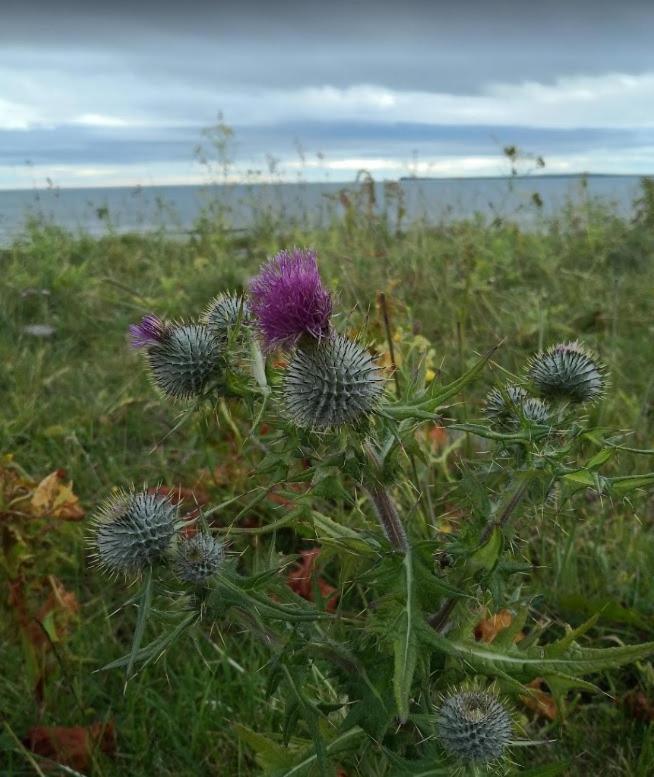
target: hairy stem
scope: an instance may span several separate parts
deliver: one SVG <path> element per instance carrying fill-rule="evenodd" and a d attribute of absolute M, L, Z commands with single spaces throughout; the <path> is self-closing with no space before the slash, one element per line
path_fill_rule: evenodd
<path fill-rule="evenodd" d="M 383 468 L 383 462 L 378 452 L 370 441 L 366 441 L 362 446 L 374 470 L 374 481 L 366 485 L 365 489 L 369 496 L 375 509 L 376 516 L 385 535 L 395 550 L 406 554 L 409 549 L 408 539 L 395 504 L 386 487 L 379 479 Z"/>
<path fill-rule="evenodd" d="M 379 483 L 366 488 L 374 506 L 377 517 L 385 535 L 395 550 L 406 554 L 409 549 L 408 539 L 396 507 L 390 495 L 385 487 Z"/>

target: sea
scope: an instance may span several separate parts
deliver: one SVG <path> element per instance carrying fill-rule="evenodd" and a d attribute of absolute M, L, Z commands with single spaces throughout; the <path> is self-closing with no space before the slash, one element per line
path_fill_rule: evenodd
<path fill-rule="evenodd" d="M 526 228 L 538 228 L 557 216 L 567 204 L 585 205 L 598 201 L 610 206 L 614 213 L 629 216 L 639 195 L 642 177 L 630 175 L 543 175 L 489 178 L 408 178 L 395 181 L 340 183 L 273 183 L 190 186 L 156 186 L 101 188 L 55 188 L 0 191 L 0 244 L 6 245 L 23 233 L 27 222 L 36 219 L 76 232 L 94 235 L 162 230 L 174 235 L 190 234 L 201 217 L 216 220 L 227 229 L 246 230 L 257 225 L 282 221 L 318 226 L 326 224 L 353 208 L 386 216 L 391 223 L 403 225 L 419 220 L 435 225 L 474 217 L 511 220 Z"/>

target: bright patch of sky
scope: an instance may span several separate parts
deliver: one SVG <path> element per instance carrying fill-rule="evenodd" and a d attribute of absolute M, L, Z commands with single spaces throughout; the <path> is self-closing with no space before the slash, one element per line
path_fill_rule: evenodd
<path fill-rule="evenodd" d="M 654 173 L 654 4 L 627 0 L 623 4 L 542 2 L 537 9 L 523 2 L 449 4 L 408 0 L 394 11 L 370 2 L 343 5 L 312 2 L 275 6 L 254 2 L 199 4 L 142 3 L 137 10 L 118 1 L 100 11 L 82 3 L 8 11 L 0 29 L 0 188 L 31 188 L 50 180 L 59 186 L 99 186 L 205 182 L 208 171 L 193 154 L 205 127 L 211 126 L 220 112 L 235 132 L 228 142 L 229 180 L 351 180 L 362 168 L 383 179 L 406 175 L 468 176 L 505 174 L 508 168 L 501 147 L 513 144 L 546 160 L 545 172 Z"/>

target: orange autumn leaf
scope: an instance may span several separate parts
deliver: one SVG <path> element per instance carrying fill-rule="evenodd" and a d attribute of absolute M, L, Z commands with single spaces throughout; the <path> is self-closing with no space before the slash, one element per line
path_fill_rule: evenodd
<path fill-rule="evenodd" d="M 489 617 L 483 618 L 476 626 L 474 630 L 475 640 L 487 643 L 492 643 L 500 631 L 509 627 L 512 623 L 513 617 L 509 610 L 504 609 Z"/>
<path fill-rule="evenodd" d="M 58 726 L 35 726 L 29 730 L 25 739 L 25 745 L 34 753 L 49 758 L 58 763 L 79 771 L 86 771 L 92 766 L 93 752 L 96 748 L 108 755 L 113 755 L 116 750 L 116 734 L 113 722 L 104 723 L 96 722 L 87 727 L 77 726 L 70 727 Z"/>
<path fill-rule="evenodd" d="M 289 573 L 287 579 L 289 587 L 298 595 L 310 601 L 314 600 L 314 589 L 315 565 L 320 552 L 319 548 L 301 551 L 301 561 Z M 338 600 L 337 589 L 319 576 L 316 582 L 321 595 L 326 601 L 326 608 L 329 612 L 334 611 Z"/>
<path fill-rule="evenodd" d="M 427 432 L 427 436 L 432 449 L 439 451 L 445 448 L 449 440 L 448 430 L 443 426 L 439 425 L 432 425 Z"/>
<path fill-rule="evenodd" d="M 552 695 L 543 688 L 545 682 L 543 678 L 536 678 L 526 685 L 533 690 L 530 694 L 520 696 L 521 702 L 527 707 L 535 712 L 540 716 L 553 721 L 557 716 L 557 705 Z"/>
<path fill-rule="evenodd" d="M 31 506 L 34 513 L 38 516 L 46 516 L 75 521 L 84 518 L 85 512 L 79 503 L 79 498 L 72 492 L 72 482 L 65 483 L 65 473 L 61 470 L 55 470 L 38 484 L 31 497 Z"/>

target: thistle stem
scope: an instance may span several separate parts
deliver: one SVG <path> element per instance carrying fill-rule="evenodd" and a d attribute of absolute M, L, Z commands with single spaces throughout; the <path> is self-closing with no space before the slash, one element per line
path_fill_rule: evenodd
<path fill-rule="evenodd" d="M 376 514 L 383 532 L 395 550 L 406 554 L 409 550 L 409 545 L 407 536 L 396 507 L 390 495 L 385 487 L 379 483 L 366 489 L 374 506 Z"/>
<path fill-rule="evenodd" d="M 377 518 L 384 533 L 394 549 L 405 554 L 409 551 L 409 544 L 406 532 L 403 526 L 395 504 L 386 487 L 380 480 L 383 468 L 383 462 L 378 452 L 370 441 L 363 442 L 363 448 L 374 470 L 374 481 L 365 488 L 373 504 Z"/>

